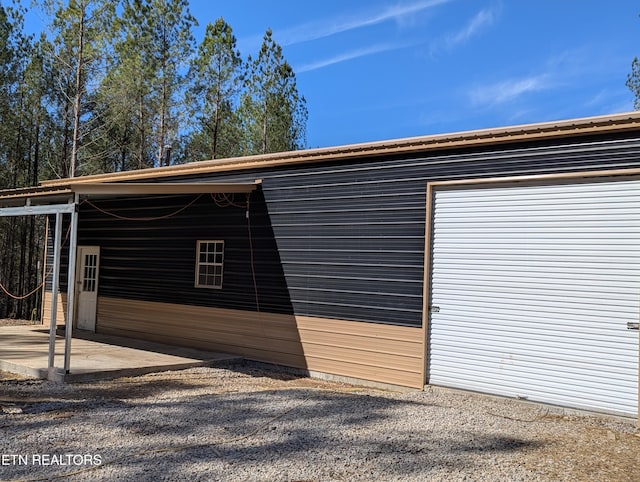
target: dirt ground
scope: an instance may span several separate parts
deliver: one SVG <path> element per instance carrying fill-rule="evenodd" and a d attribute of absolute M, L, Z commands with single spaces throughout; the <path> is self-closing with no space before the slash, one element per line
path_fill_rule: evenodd
<path fill-rule="evenodd" d="M 226 369 L 197 369 L 159 373 L 107 381 L 62 385 L 0 373 L 0 432 L 20 442 L 36 436 L 23 431 L 33 426 L 65 423 L 67 432 L 81 429 L 83 420 L 95 420 L 115 403 L 128 405 L 132 414 L 135 407 L 144 406 L 149 410 L 178 410 L 176 417 L 184 415 L 187 420 L 202 409 L 191 405 L 194 400 L 206 400 L 206 409 L 214 411 L 224 402 L 232 401 L 231 407 L 243 406 L 260 396 L 258 408 L 281 396 L 289 402 L 296 393 L 313 393 L 314 403 L 340 407 L 325 427 L 318 421 L 318 431 L 313 438 L 321 466 L 332 467 L 336 476 L 315 476 L 290 480 L 364 480 L 350 477 L 343 459 L 351 457 L 352 465 L 360 463 L 375 464 L 389 457 L 397 463 L 415 464 L 397 473 L 389 472 L 389 480 L 447 480 L 447 474 L 454 480 L 491 480 L 494 465 L 494 480 L 503 480 L 516 469 L 533 476 L 517 480 L 631 482 L 640 482 L 640 435 L 634 421 L 608 417 L 555 414 L 541 406 L 517 401 L 453 391 L 397 392 L 366 388 L 299 377 L 273 368 L 252 364 Z M 283 436 L 313 429 L 301 414 L 307 410 L 320 421 L 319 413 L 300 403 L 300 421 L 294 421 L 295 411 L 282 409 L 288 418 L 277 417 L 263 438 L 279 434 L 282 423 Z M 375 444 L 375 450 L 362 449 L 362 460 L 354 459 L 359 453 L 350 445 L 360 436 L 370 440 L 383 435 L 387 441 L 404 432 L 412 439 Z M 146 451 L 153 431 L 130 421 L 132 451 Z M 447 464 L 455 443 L 445 442 L 455 436 L 469 441 L 455 456 L 469 461 L 468 473 Z M 429 475 L 412 467 L 424 460 L 424 468 L 444 451 L 442 469 Z M 367 414 L 345 434 L 353 441 L 342 446 L 339 438 L 345 436 L 344 427 L 334 421 Z M 509 446 L 484 448 L 478 442 L 494 432 Z M 289 453 L 280 454 L 277 463 L 287 462 L 295 468 L 295 453 L 302 450 L 293 445 Z M 26 450 L 0 441 L 0 452 Z M 118 462 L 112 462 L 109 477 L 122 477 Z M 251 461 L 238 458 L 233 469 L 240 469 Z M 384 414 L 384 424 L 368 417 L 374 413 Z M 54 430 L 43 443 L 53 444 L 58 436 Z M 99 436 L 95 430 L 84 443 L 91 447 L 91 437 Z M 237 447 L 237 453 L 246 454 L 247 447 Z M 249 477 L 240 480 L 265 480 L 269 478 Z M 111 421 L 100 420 L 101 427 L 107 427 Z M 372 472 L 375 481 L 384 471 Z M 261 452 L 251 452 L 254 459 L 262 456 Z M 356 451 L 348 457 L 340 452 Z M 9 477 L 24 479 L 21 473 Z M 309 443 L 301 437 L 296 443 Z M 326 442 L 336 433 L 334 442 Z M 0 466 L 0 480 L 5 480 Z M 147 419 L 148 415 L 140 415 L 138 419 Z M 214 453 L 227 454 L 220 449 Z"/>
<path fill-rule="evenodd" d="M 0 326 L 13 326 L 22 325 L 39 324 L 39 322 L 32 323 L 32 322 L 28 320 L 14 319 L 0 319 Z"/>
<path fill-rule="evenodd" d="M 282 411 L 291 420 L 267 421 L 264 435 L 245 428 L 255 439 L 253 445 L 236 447 L 237 455 L 233 465 L 222 469 L 230 476 L 216 480 L 269 480 L 269 477 L 231 476 L 230 468 L 236 470 L 255 460 L 255 446 L 268 446 L 267 439 L 282 431 L 284 437 L 300 431 L 306 433 L 304 444 L 311 443 L 320 466 L 333 466 L 338 476 L 317 475 L 300 479 L 283 478 L 279 480 L 364 480 L 357 472 L 349 473 L 340 464 L 346 457 L 354 464 L 372 464 L 371 480 L 476 480 L 513 480 L 637 482 L 640 478 L 640 437 L 632 421 L 601 417 L 555 415 L 522 402 L 448 391 L 398 393 L 291 376 L 284 372 L 249 366 L 226 370 L 205 368 L 153 374 L 109 381 L 64 385 L 32 380 L 0 381 L 0 430 L 11 435 L 9 442 L 0 443 L 0 453 L 20 453 L 36 442 L 41 445 L 70 444 L 69 433 L 80 432 L 89 419 L 99 427 L 78 435 L 78 441 L 86 447 L 104 446 L 112 421 L 104 415 L 112 412 L 112 404 L 127 404 L 132 453 L 145 452 L 152 437 L 162 437 L 160 445 L 175 445 L 180 439 L 165 421 L 159 426 L 150 422 L 149 410 L 156 406 L 176 414 L 170 418 L 190 420 L 202 409 L 191 406 L 194 400 L 208 399 L 205 411 L 229 402 L 233 406 L 246 406 L 249 400 L 255 400 L 253 411 L 271 404 L 281 396 L 284 401 Z M 89 476 L 108 481 L 125 473 L 118 454 L 104 457 L 109 467 L 100 469 L 104 479 L 94 471 L 74 480 Z M 321 408 L 321 415 L 306 408 L 288 409 L 291 405 L 304 406 L 299 401 L 303 393 L 331 409 Z M 168 480 L 153 471 L 159 461 L 147 460 L 143 480 Z M 343 424 L 345 420 L 365 413 L 382 415 L 384 422 L 373 420 L 367 415 L 356 426 Z M 408 456 L 415 467 L 394 475 L 394 463 L 401 467 Z M 417 463 L 432 468 L 434 459 L 442 460 L 440 471 L 422 472 Z M 30 434 L 22 431 L 45 425 L 51 433 Z M 329 416 L 329 423 L 318 421 L 317 432 L 309 432 L 309 420 L 320 420 Z M 278 455 L 278 464 L 297 450 L 292 449 Z M 368 440 L 363 447 L 352 445 L 356 436 Z M 375 459 L 371 459 L 370 439 L 375 439 Z M 264 468 L 274 458 L 270 453 L 261 463 Z M 296 468 L 294 456 L 286 467 L 290 471 Z M 244 426 L 247 412 L 237 422 Z M 24 474 L 12 474 L 11 478 L 23 479 Z M 231 430 L 224 414 L 226 431 Z M 253 454 L 248 461 L 243 458 L 249 452 Z M 206 476 L 198 476 L 193 480 L 206 480 Z M 0 467 L 0 480 L 6 480 Z M 224 454 L 219 448 L 214 455 Z M 327 446 L 319 447 L 321 439 Z M 348 458 L 343 452 L 352 451 Z"/>

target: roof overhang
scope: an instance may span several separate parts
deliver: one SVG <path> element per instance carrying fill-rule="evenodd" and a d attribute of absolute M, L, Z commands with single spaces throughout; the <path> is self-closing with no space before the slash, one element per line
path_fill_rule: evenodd
<path fill-rule="evenodd" d="M 74 212 L 75 208 L 75 204 L 71 203 L 67 203 L 65 204 L 30 205 L 7 207 L 0 207 L 0 217 L 21 216 L 45 215 L 54 214 L 65 214 Z"/>
<path fill-rule="evenodd" d="M 72 192 L 81 195 L 119 196 L 136 195 L 164 195 L 197 194 L 222 193 L 228 194 L 241 193 L 249 193 L 256 189 L 258 182 L 252 183 L 140 183 L 81 183 L 68 186 Z"/>
<path fill-rule="evenodd" d="M 249 193 L 255 190 L 260 183 L 260 179 L 252 183 L 102 183 L 98 182 L 88 183 L 66 184 L 0 191 L 0 215 L 20 215 L 49 214 L 62 211 L 68 212 L 64 206 L 74 204 L 79 196 L 86 198 L 102 198 L 130 196 L 207 194 L 221 193 L 226 194 Z"/>

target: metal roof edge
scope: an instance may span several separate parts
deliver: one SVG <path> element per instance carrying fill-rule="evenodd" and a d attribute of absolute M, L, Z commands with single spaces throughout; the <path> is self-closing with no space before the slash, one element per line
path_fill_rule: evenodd
<path fill-rule="evenodd" d="M 174 194 L 206 194 L 223 193 L 227 194 L 238 193 L 249 193 L 255 190 L 259 184 L 258 182 L 248 183 L 117 183 L 100 182 L 96 183 L 77 183 L 69 187 L 74 193 L 84 195 L 98 195 L 117 196 L 121 195 Z"/>
<path fill-rule="evenodd" d="M 257 179 L 253 182 L 241 183 L 135 183 L 86 182 L 71 184 L 67 183 L 56 185 L 0 190 L 0 211 L 7 208 L 6 204 L 24 200 L 27 204 L 50 201 L 61 196 L 69 196 L 72 200 L 74 195 L 109 197 L 110 196 L 166 195 L 197 194 L 211 194 L 222 193 L 226 194 L 249 193 L 255 190 L 261 184 L 261 180 Z"/>
<path fill-rule="evenodd" d="M 44 181 L 40 184 L 45 187 L 90 182 L 112 182 L 170 177 L 224 171 L 242 170 L 252 168 L 358 158 L 376 155 L 389 155 L 397 153 L 410 153 L 459 147 L 460 148 L 541 139 L 549 139 L 592 134 L 640 130 L 640 112 L 628 112 L 617 114 L 572 119 L 448 133 L 337 146 L 215 160 L 198 161 L 186 164 L 86 176 L 69 179 L 61 179 Z"/>
<path fill-rule="evenodd" d="M 4 189 L 0 190 L 1 198 L 21 198 L 31 196 L 40 196 L 64 194 L 72 194 L 73 192 L 70 187 L 70 184 L 67 179 L 61 179 L 59 183 L 55 183 L 47 185 Z"/>

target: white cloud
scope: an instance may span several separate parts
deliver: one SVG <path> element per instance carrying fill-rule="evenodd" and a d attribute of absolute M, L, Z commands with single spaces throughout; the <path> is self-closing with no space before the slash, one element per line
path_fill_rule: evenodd
<path fill-rule="evenodd" d="M 336 34 L 383 23 L 391 20 L 400 21 L 406 17 L 442 4 L 448 3 L 453 0 L 421 0 L 406 4 L 400 4 L 388 7 L 383 10 L 371 11 L 350 18 L 334 19 L 312 22 L 275 32 L 279 42 L 283 46 L 296 44 L 332 36 Z"/>
<path fill-rule="evenodd" d="M 583 104 L 588 107 L 592 107 L 599 106 L 609 101 L 612 96 L 612 92 L 608 89 L 602 89 Z"/>
<path fill-rule="evenodd" d="M 484 9 L 478 13 L 469 21 L 465 27 L 457 32 L 446 37 L 445 43 L 448 48 L 452 48 L 467 41 L 478 33 L 484 28 L 492 25 L 496 19 L 498 14 L 496 9 Z"/>
<path fill-rule="evenodd" d="M 602 89 L 584 102 L 584 106 L 597 111 L 601 111 L 605 113 L 612 113 L 629 112 L 635 110 L 633 104 L 633 94 L 625 86 L 620 84 L 614 88 L 609 87 Z"/>
<path fill-rule="evenodd" d="M 612 104 L 602 110 L 605 113 L 622 113 L 635 111 L 633 100 L 629 99 L 629 100 L 622 101 L 614 104 Z"/>
<path fill-rule="evenodd" d="M 603 89 L 584 102 L 584 106 L 599 112 L 608 113 L 614 113 L 629 112 L 634 110 L 632 94 L 623 87 L 616 89 Z"/>
<path fill-rule="evenodd" d="M 501 6 L 499 6 L 481 10 L 468 21 L 465 26 L 457 31 L 444 36 L 432 42 L 430 46 L 430 54 L 435 55 L 442 51 L 451 51 L 456 47 L 465 43 L 496 22 L 500 14 Z"/>
<path fill-rule="evenodd" d="M 601 113 L 619 112 L 632 110 L 631 99 L 622 82 L 616 80 L 616 72 L 620 72 L 620 65 L 624 65 L 615 55 L 611 55 L 605 50 L 601 51 L 584 48 L 556 52 L 537 66 L 531 75 L 510 76 L 500 81 L 468 87 L 466 94 L 472 105 L 484 107 L 506 106 L 509 112 L 527 109 L 537 111 L 539 107 L 535 102 L 539 101 L 546 105 L 552 103 L 557 113 L 554 117 L 580 116 L 592 113 Z M 545 92 L 544 97 L 536 95 Z"/>
<path fill-rule="evenodd" d="M 474 88 L 469 95 L 473 104 L 478 105 L 485 104 L 492 105 L 505 103 L 513 101 L 522 96 L 531 93 L 549 89 L 554 85 L 549 74 L 541 74 L 540 75 L 532 76 L 516 79 L 512 79 L 484 86 Z"/>
<path fill-rule="evenodd" d="M 320 69 L 328 66 L 366 56 L 388 51 L 395 50 L 406 47 L 406 45 L 400 44 L 383 44 L 361 49 L 359 49 L 337 55 L 330 58 L 314 62 L 295 68 L 296 73 L 307 72 Z"/>

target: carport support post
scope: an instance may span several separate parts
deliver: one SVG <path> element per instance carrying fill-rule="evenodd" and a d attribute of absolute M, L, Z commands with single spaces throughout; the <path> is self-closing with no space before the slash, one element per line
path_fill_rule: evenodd
<path fill-rule="evenodd" d="M 55 343 L 57 316 L 57 301 L 59 288 L 60 258 L 63 214 L 57 211 L 56 216 L 53 269 L 52 280 L 52 291 L 51 314 L 49 340 L 48 379 L 55 379 L 56 377 L 54 362 L 55 356 Z"/>
<path fill-rule="evenodd" d="M 65 344 L 64 367 L 64 372 L 68 375 L 70 368 L 71 342 L 73 325 L 75 320 L 75 286 L 76 264 L 77 236 L 78 214 L 78 194 L 75 195 L 74 209 L 71 213 L 70 228 L 70 239 L 69 248 L 68 271 L 67 298 L 67 313 L 65 327 Z"/>

